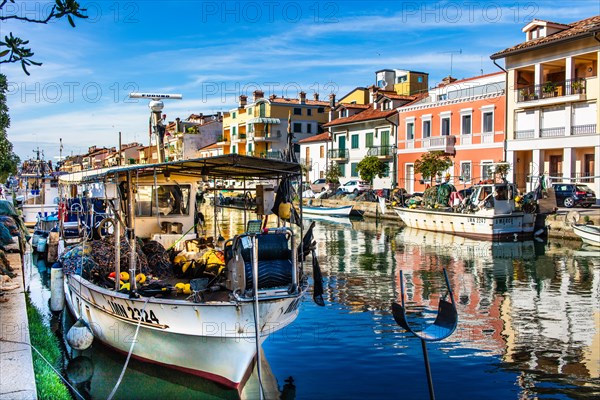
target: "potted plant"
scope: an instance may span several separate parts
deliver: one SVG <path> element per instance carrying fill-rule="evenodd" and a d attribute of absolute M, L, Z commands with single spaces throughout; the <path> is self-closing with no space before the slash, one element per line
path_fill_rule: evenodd
<path fill-rule="evenodd" d="M 575 94 L 579 94 L 583 92 L 583 86 L 584 88 L 583 81 L 581 80 L 576 80 L 571 83 L 572 92 Z"/>
<path fill-rule="evenodd" d="M 528 89 L 524 88 L 519 91 L 522 100 L 525 101 L 529 100 L 529 94 L 530 96 Z"/>
<path fill-rule="evenodd" d="M 542 88 L 543 94 L 544 92 L 544 97 L 550 97 L 554 96 L 554 93 L 556 89 L 556 87 L 554 83 L 550 81 L 547 81 Z"/>

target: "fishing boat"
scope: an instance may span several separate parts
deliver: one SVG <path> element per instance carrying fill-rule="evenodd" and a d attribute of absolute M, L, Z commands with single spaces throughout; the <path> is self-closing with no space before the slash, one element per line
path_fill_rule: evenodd
<path fill-rule="evenodd" d="M 18 186 L 15 195 L 18 206 L 21 210 L 23 219 L 26 226 L 31 227 L 35 226 L 40 215 L 44 217 L 57 212 L 58 208 L 58 172 L 54 170 L 51 162 L 44 159 L 42 151 L 38 149 L 36 158 L 27 160 L 22 163 L 18 176 Z"/>
<path fill-rule="evenodd" d="M 493 240 L 513 240 L 533 237 L 536 217 L 533 206 L 531 210 L 518 204 L 517 189 L 513 183 L 500 182 L 473 185 L 471 195 L 452 207 L 448 204 L 437 204 L 427 207 L 420 206 L 402 207 L 394 207 L 393 209 L 407 226 L 429 231 L 449 233 L 476 239 Z"/>
<path fill-rule="evenodd" d="M 574 233 L 578 235 L 584 243 L 596 247 L 600 247 L 600 227 L 594 225 L 580 224 L 574 224 L 573 229 Z"/>
<path fill-rule="evenodd" d="M 139 333 L 131 356 L 208 378 L 227 386 L 237 388 L 245 380 L 250 365 L 257 355 L 255 332 L 260 344 L 271 334 L 286 327 L 297 317 L 300 302 L 307 288 L 307 280 L 298 261 L 298 232 L 288 226 L 263 224 L 271 211 L 273 188 L 259 186 L 256 213 L 258 219 L 243 232 L 225 241 L 222 253 L 212 241 L 193 232 L 196 214 L 193 195 L 204 178 L 210 176 L 253 177 L 296 176 L 301 173 L 298 164 L 233 155 L 148 165 L 119 167 L 82 172 L 61 176 L 61 184 L 70 187 L 63 192 L 72 194 L 78 186 L 80 198 L 93 187 L 106 186 L 97 192 L 112 212 L 105 210 L 105 218 L 95 234 L 105 237 L 85 241 L 61 257 L 66 275 L 65 286 L 66 301 L 71 312 L 90 326 L 96 339 L 126 354 L 132 344 L 121 336 L 134 332 L 139 324 Z M 147 269 L 140 267 L 142 255 L 136 247 L 146 248 L 150 243 L 163 249 L 187 250 L 176 256 L 185 257 L 178 274 L 176 265 L 170 266 L 164 251 L 154 256 L 155 266 L 149 255 Z M 113 267 L 117 259 L 124 263 L 129 258 L 128 276 L 160 276 L 162 279 L 143 284 L 132 279 L 127 289 L 117 278 L 111 285 L 109 270 L 119 277 L 127 268 Z M 129 255 L 107 254 L 105 248 L 129 249 Z M 83 253 L 91 255 L 89 259 L 69 261 L 70 255 Z M 100 257 L 94 257 L 97 247 L 102 247 Z M 120 232 L 126 232 L 127 240 L 121 237 Z M 258 275 L 256 291 L 253 278 Z M 183 287 L 183 293 L 177 293 L 177 287 Z M 164 272 L 171 267 L 173 274 Z"/>
<path fill-rule="evenodd" d="M 80 322 L 73 326 L 88 326 L 95 340 L 138 359 L 207 378 L 225 386 L 241 390 L 256 363 L 260 380 L 261 345 L 269 335 L 283 329 L 295 320 L 309 283 L 302 264 L 314 246 L 311 227 L 305 232 L 299 219 L 301 215 L 292 204 L 294 181 L 301 181 L 301 166 L 297 162 L 258 158 L 232 154 L 199 159 L 165 162 L 160 128 L 162 105 L 161 98 L 173 98 L 174 95 L 146 95 L 151 97 L 151 125 L 157 137 L 158 163 L 118 166 L 72 173 L 60 177 L 61 192 L 70 195 L 61 200 L 61 221 L 71 221 L 74 213 L 83 233 L 79 245 L 65 249 L 60 258 L 64 275 L 64 293 L 68 308 Z M 242 181 L 259 181 L 253 190 L 254 208 L 244 208 L 245 229 L 232 237 L 222 238 L 217 231 L 218 204 L 213 207 L 214 236 L 207 236 L 203 226 L 205 218 L 198 202 L 198 193 L 205 190 L 206 183 L 217 179 Z M 313 272 L 317 259 L 313 253 Z M 248 212 L 254 219 L 245 219 Z"/>
<path fill-rule="evenodd" d="M 334 207 L 318 206 L 308 205 L 303 207 L 302 209 L 305 214 L 325 216 L 340 217 L 348 217 L 352 212 L 353 206 L 351 205 L 348 206 Z"/>

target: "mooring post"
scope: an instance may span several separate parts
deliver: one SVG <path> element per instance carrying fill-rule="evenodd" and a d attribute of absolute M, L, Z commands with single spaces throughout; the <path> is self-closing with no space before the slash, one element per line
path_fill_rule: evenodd
<path fill-rule="evenodd" d="M 427 377 L 429 393 L 430 397 L 431 400 L 435 400 L 434 388 L 433 385 L 431 372 L 426 343 L 426 341 L 421 339 L 423 355 L 424 357 L 425 368 Z"/>

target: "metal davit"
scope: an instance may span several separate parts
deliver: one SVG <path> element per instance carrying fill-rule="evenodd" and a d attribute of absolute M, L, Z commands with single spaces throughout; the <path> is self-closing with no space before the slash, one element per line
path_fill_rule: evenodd
<path fill-rule="evenodd" d="M 407 320 L 406 315 L 404 284 L 403 274 L 400 270 L 401 305 L 396 302 L 392 303 L 392 313 L 395 320 L 400 326 L 421 340 L 430 397 L 431 400 L 435 399 L 434 391 L 426 343 L 429 342 L 440 341 L 450 336 L 456 330 L 458 319 L 458 315 L 453 294 L 445 267 L 443 270 L 447 291 L 445 295 L 441 298 L 439 302 L 437 315 L 433 323 L 420 330 L 414 329 Z M 450 301 L 446 301 L 446 297 L 450 297 Z"/>

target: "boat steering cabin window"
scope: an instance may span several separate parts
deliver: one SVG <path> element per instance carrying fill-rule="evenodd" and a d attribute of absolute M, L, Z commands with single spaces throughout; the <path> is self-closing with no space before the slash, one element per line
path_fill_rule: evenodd
<path fill-rule="evenodd" d="M 160 215 L 166 216 L 189 215 L 189 201 L 191 189 L 190 185 L 180 185 L 175 184 L 171 185 L 160 185 L 156 187 L 149 185 L 139 185 L 137 191 L 135 208 L 137 217 L 148 217 Z"/>

